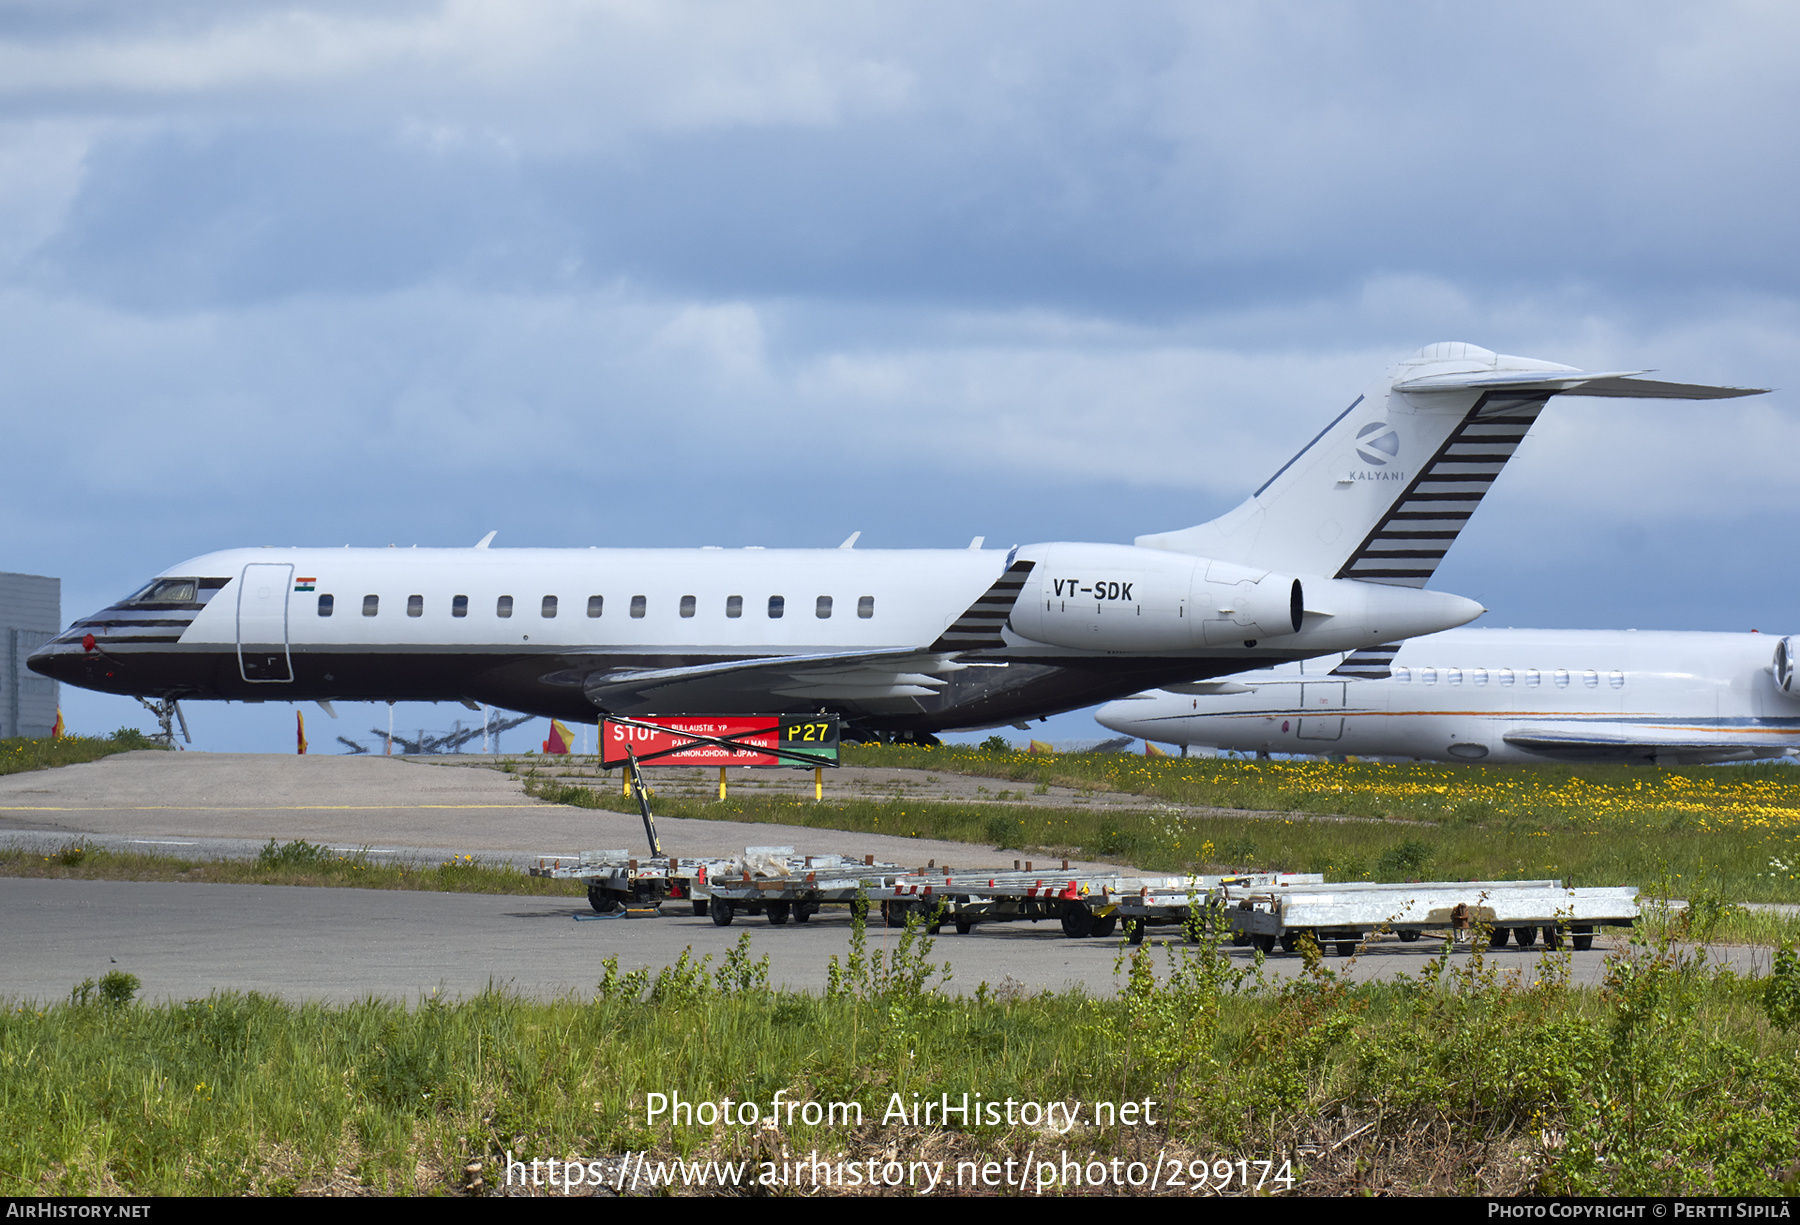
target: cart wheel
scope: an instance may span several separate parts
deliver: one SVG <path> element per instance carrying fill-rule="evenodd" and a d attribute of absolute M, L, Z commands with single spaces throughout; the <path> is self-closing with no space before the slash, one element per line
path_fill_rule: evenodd
<path fill-rule="evenodd" d="M 1538 935 L 1538 929 L 1534 926 L 1513 928 L 1513 937 L 1516 944 L 1520 947 L 1530 947 L 1536 943 Z"/>
<path fill-rule="evenodd" d="M 1591 924 L 1573 927 L 1572 944 L 1575 951 L 1588 951 L 1592 948 L 1594 936 Z"/>
<path fill-rule="evenodd" d="M 1093 935 L 1101 938 L 1110 937 L 1116 929 L 1117 921 L 1116 913 L 1096 918 L 1093 924 Z"/>
<path fill-rule="evenodd" d="M 803 902 L 794 903 L 792 912 L 793 922 L 805 924 L 819 909 L 818 902 Z"/>
<path fill-rule="evenodd" d="M 715 926 L 725 927 L 730 925 L 734 916 L 734 907 L 730 900 L 722 898 L 714 898 L 710 907 L 710 916 Z"/>
<path fill-rule="evenodd" d="M 1418 942 L 1422 934 L 1416 929 L 1401 930 L 1396 933 L 1397 937 L 1401 942 L 1408 943 Z"/>
<path fill-rule="evenodd" d="M 922 901 L 914 904 L 914 913 L 919 916 L 919 920 L 926 934 L 935 936 L 940 932 L 943 919 L 943 911 L 941 905 Z"/>
<path fill-rule="evenodd" d="M 1125 922 L 1125 929 L 1128 943 L 1135 946 L 1142 944 L 1145 935 L 1147 924 L 1143 918 L 1127 918 Z"/>
<path fill-rule="evenodd" d="M 620 903 L 611 893 L 599 886 L 589 885 L 587 892 L 588 900 L 592 909 L 599 914 L 610 914 L 619 909 Z"/>
<path fill-rule="evenodd" d="M 1257 950 L 1266 955 L 1273 952 L 1277 944 L 1277 937 L 1271 933 L 1270 935 L 1258 935 L 1253 938 L 1254 944 Z"/>
<path fill-rule="evenodd" d="M 1511 929 L 1503 927 L 1494 927 L 1490 933 L 1489 948 L 1498 949 L 1505 947 L 1508 941 Z"/>
<path fill-rule="evenodd" d="M 1547 925 L 1542 928 L 1543 941 L 1548 949 L 1557 950 L 1563 948 L 1563 938 L 1560 929 L 1553 925 Z"/>
<path fill-rule="evenodd" d="M 1241 930 L 1234 930 L 1232 941 L 1233 945 L 1237 947 L 1245 947 L 1251 945 L 1252 939 L 1249 933 Z"/>
<path fill-rule="evenodd" d="M 1278 943 L 1284 954 L 1294 954 L 1298 947 L 1299 934 L 1295 932 L 1285 931 L 1278 937 Z"/>
<path fill-rule="evenodd" d="M 788 922 L 791 911 L 790 903 L 783 901 L 772 901 L 766 904 L 765 912 L 769 924 L 776 926 L 784 925 Z"/>
<path fill-rule="evenodd" d="M 958 917 L 953 920 L 956 932 L 960 935 L 967 935 L 971 933 L 975 925 L 972 919 Z"/>
<path fill-rule="evenodd" d="M 1094 933 L 1095 922 L 1092 912 L 1078 902 L 1065 903 L 1061 916 L 1062 929 L 1066 937 L 1075 938 L 1086 938 Z"/>
<path fill-rule="evenodd" d="M 692 908 L 693 914 L 697 917 L 707 917 L 709 909 L 709 899 L 695 897 L 692 902 Z"/>
<path fill-rule="evenodd" d="M 880 909 L 883 925 L 887 927 L 903 927 L 905 923 L 906 905 L 898 899 L 884 899 L 881 903 Z"/>
<path fill-rule="evenodd" d="M 1337 940 L 1336 945 L 1336 952 L 1339 957 L 1352 957 L 1356 954 L 1358 941 L 1350 940 Z"/>

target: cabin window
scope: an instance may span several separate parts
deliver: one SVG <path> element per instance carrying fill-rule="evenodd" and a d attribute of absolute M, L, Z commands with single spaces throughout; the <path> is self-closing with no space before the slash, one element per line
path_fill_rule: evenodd
<path fill-rule="evenodd" d="M 1486 668 L 1478 668 L 1471 670 L 1470 677 L 1471 683 L 1478 685 L 1484 685 L 1488 683 L 1488 674 Z"/>
<path fill-rule="evenodd" d="M 541 605 L 541 616 L 546 619 L 551 619 L 557 617 L 558 599 L 555 595 L 547 595 L 542 598 Z"/>
<path fill-rule="evenodd" d="M 1569 672 L 1565 669 L 1556 669 L 1554 675 L 1554 683 L 1557 687 L 1562 688 L 1567 687 L 1569 683 Z"/>
<path fill-rule="evenodd" d="M 423 610 L 423 597 L 419 593 L 408 596 L 407 607 L 407 616 L 412 617 L 421 617 Z"/>
<path fill-rule="evenodd" d="M 592 618 L 598 618 L 602 616 L 603 608 L 603 597 L 599 595 L 591 595 L 587 602 L 587 617 Z"/>
<path fill-rule="evenodd" d="M 1539 670 L 1534 668 L 1526 670 L 1526 683 L 1527 687 L 1536 687 L 1540 685 L 1541 681 L 1541 676 Z"/>
<path fill-rule="evenodd" d="M 334 597 L 330 594 L 323 594 L 318 597 L 318 617 L 329 617 L 333 615 L 334 607 Z"/>
<path fill-rule="evenodd" d="M 829 596 L 819 596 L 816 601 L 815 610 L 815 616 L 820 619 L 829 619 L 832 614 L 833 598 Z"/>
<path fill-rule="evenodd" d="M 631 598 L 629 614 L 632 618 L 643 618 L 646 614 L 647 601 L 645 595 L 635 595 Z"/>
<path fill-rule="evenodd" d="M 1609 676 L 1610 683 L 1613 688 L 1623 688 L 1625 681 L 1625 674 L 1619 670 L 1613 670 Z"/>
<path fill-rule="evenodd" d="M 362 614 L 366 617 L 373 617 L 378 614 L 379 596 L 370 594 L 364 596 L 362 607 Z"/>
<path fill-rule="evenodd" d="M 1586 687 L 1593 688 L 1598 686 L 1599 677 L 1596 671 L 1592 669 L 1588 669 L 1583 674 L 1583 682 Z"/>
<path fill-rule="evenodd" d="M 1410 683 L 1412 678 L 1410 669 L 1405 666 L 1393 668 L 1391 671 L 1392 680 L 1402 683 Z"/>
<path fill-rule="evenodd" d="M 1434 684 L 1437 679 L 1436 668 L 1422 668 L 1420 671 L 1420 679 L 1421 683 L 1430 684 Z"/>
<path fill-rule="evenodd" d="M 1499 670 L 1498 677 L 1499 684 L 1503 686 L 1510 686 L 1514 684 L 1515 678 L 1513 670 L 1509 668 Z"/>
<path fill-rule="evenodd" d="M 683 618 L 691 618 L 695 615 L 696 607 L 696 597 L 692 595 L 685 595 L 680 598 L 679 605 L 679 615 Z"/>
<path fill-rule="evenodd" d="M 772 619 L 778 619 L 783 617 L 785 609 L 785 601 L 783 596 L 775 595 L 768 598 L 768 616 Z"/>
<path fill-rule="evenodd" d="M 496 617 L 501 618 L 509 618 L 513 615 L 514 598 L 509 595 L 503 595 L 497 598 L 496 609 Z"/>
<path fill-rule="evenodd" d="M 726 606 L 726 617 L 731 618 L 741 618 L 743 609 L 743 599 L 741 595 L 732 595 L 727 597 Z"/>
<path fill-rule="evenodd" d="M 1460 685 L 1463 679 L 1462 671 L 1458 668 L 1450 668 L 1446 669 L 1445 676 L 1446 683 Z"/>
<path fill-rule="evenodd" d="M 469 599 L 467 595 L 454 595 L 452 602 L 452 616 L 458 618 L 466 618 L 468 611 Z"/>
<path fill-rule="evenodd" d="M 874 597 L 866 594 L 858 599 L 857 614 L 860 619 L 869 619 L 873 617 L 874 609 Z"/>

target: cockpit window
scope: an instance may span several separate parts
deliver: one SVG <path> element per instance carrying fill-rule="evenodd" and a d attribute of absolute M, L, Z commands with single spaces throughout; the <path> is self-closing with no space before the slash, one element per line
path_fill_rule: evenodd
<path fill-rule="evenodd" d="M 154 580 L 145 588 L 129 599 L 126 603 L 142 605 L 185 604 L 195 602 L 198 598 L 199 580 L 191 578 L 167 578 Z"/>
<path fill-rule="evenodd" d="M 159 578 L 112 607 L 182 608 L 196 610 L 203 607 L 223 588 L 232 581 L 227 577 L 201 577 Z"/>

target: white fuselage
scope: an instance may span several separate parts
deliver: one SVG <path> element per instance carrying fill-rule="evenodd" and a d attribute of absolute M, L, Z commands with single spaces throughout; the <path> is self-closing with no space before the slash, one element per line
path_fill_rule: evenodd
<path fill-rule="evenodd" d="M 1265 582 L 1280 596 L 1252 605 L 1253 581 L 1179 555 L 1120 546 L 1051 545 L 1016 550 L 534 549 L 242 549 L 204 555 L 165 570 L 144 592 L 78 622 L 33 657 L 33 669 L 91 689 L 175 698 L 258 700 L 466 700 L 559 717 L 592 719 L 598 713 L 768 713 L 829 708 L 873 727 L 924 730 L 1008 722 L 1105 700 L 1139 687 L 1376 643 L 1388 635 L 1460 623 L 1480 606 L 1447 594 L 1320 579 L 1308 588 L 1335 611 L 1296 627 L 1301 602 L 1293 579 Z M 1043 597 L 1047 574 L 1025 573 L 989 619 L 990 644 L 969 649 L 955 628 L 993 602 L 992 587 L 1014 561 L 1027 572 L 1033 555 L 1107 562 L 1081 600 Z M 1014 634 L 1007 620 L 1017 605 L 1032 608 L 1040 639 Z M 653 692 L 621 694 L 614 681 L 652 675 L 667 683 Z"/>
<path fill-rule="evenodd" d="M 1800 699 L 1781 691 L 1772 666 L 1779 638 L 1771 635 L 1687 632 L 1457 629 L 1402 643 L 1388 679 L 1361 679 L 1330 675 L 1339 660 L 1322 658 L 1229 678 L 1238 692 L 1186 693 L 1157 692 L 1108 703 L 1098 717 L 1107 728 L 1149 740 L 1246 752 L 1346 755 L 1491 762 L 1595 759 L 1697 761 L 1775 757 L 1800 744 Z"/>

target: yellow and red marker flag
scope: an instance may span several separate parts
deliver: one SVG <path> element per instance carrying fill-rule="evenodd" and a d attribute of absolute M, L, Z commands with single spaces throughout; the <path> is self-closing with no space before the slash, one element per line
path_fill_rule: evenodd
<path fill-rule="evenodd" d="M 308 744 L 305 733 L 303 712 L 296 710 L 296 717 L 297 721 L 296 734 L 297 754 L 302 755 L 308 753 Z"/>
<path fill-rule="evenodd" d="M 1054 754 L 1055 750 L 1051 744 L 1033 739 L 1029 741 L 1028 749 L 1028 753 L 1033 754 Z"/>
<path fill-rule="evenodd" d="M 1167 752 L 1154 744 L 1146 740 L 1145 743 L 1145 757 L 1160 758 L 1172 756 Z"/>
<path fill-rule="evenodd" d="M 571 730 L 553 718 L 550 736 L 543 744 L 543 752 L 548 755 L 566 755 L 572 752 L 573 736 Z"/>
<path fill-rule="evenodd" d="M 66 729 L 62 713 L 59 706 L 57 710 L 55 721 L 51 730 L 51 735 L 52 739 L 61 738 L 66 735 Z"/>

